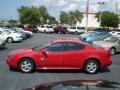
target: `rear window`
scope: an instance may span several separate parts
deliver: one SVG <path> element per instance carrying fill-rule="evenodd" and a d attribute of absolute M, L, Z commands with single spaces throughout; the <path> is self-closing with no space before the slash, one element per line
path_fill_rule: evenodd
<path fill-rule="evenodd" d="M 46 26 L 46 28 L 53 28 L 53 26 Z"/>

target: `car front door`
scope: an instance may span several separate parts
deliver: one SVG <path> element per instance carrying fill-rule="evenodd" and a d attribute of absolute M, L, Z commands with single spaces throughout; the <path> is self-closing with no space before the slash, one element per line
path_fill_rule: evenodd
<path fill-rule="evenodd" d="M 66 43 L 64 53 L 64 67 L 67 68 L 72 68 L 70 69 L 74 68 L 72 69 L 77 68 L 81 69 L 80 68 L 82 67 L 82 63 L 85 57 L 85 49 L 84 51 L 85 46 L 83 45 L 78 44 L 74 43 Z"/>
<path fill-rule="evenodd" d="M 43 54 L 41 60 L 41 66 L 47 68 L 52 68 L 50 69 L 55 68 L 57 68 L 55 69 L 62 67 L 63 65 L 63 47 L 64 49 L 63 43 L 57 43 L 53 44 L 46 48 L 42 53 Z"/>

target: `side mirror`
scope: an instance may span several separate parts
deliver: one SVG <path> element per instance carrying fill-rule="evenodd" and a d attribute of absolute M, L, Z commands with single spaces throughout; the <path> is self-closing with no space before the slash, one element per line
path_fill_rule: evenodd
<path fill-rule="evenodd" d="M 46 57 L 47 57 L 47 53 L 44 49 L 42 52 L 42 54 Z"/>

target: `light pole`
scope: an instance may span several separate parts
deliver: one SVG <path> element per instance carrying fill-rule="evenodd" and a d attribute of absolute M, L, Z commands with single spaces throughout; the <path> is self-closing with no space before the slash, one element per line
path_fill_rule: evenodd
<path fill-rule="evenodd" d="M 85 29 L 87 33 L 88 30 L 88 19 L 89 7 L 89 0 L 87 0 L 86 3 L 86 28 Z"/>
<path fill-rule="evenodd" d="M 101 27 L 101 17 L 102 15 L 101 6 L 106 3 L 102 2 L 98 2 L 99 6 L 99 14 L 100 12 L 99 17 L 99 23 Z"/>

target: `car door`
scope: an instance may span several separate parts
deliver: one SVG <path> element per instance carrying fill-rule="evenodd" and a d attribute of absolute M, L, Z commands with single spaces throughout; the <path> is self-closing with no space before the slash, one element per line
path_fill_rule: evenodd
<path fill-rule="evenodd" d="M 83 61 L 85 56 L 85 49 L 84 51 L 85 46 L 80 44 L 74 43 L 73 43 L 69 42 L 71 43 L 66 43 L 64 53 L 64 67 L 67 68 L 74 68 L 72 69 L 77 68 L 81 68 L 82 66 Z"/>
<path fill-rule="evenodd" d="M 63 66 L 63 47 L 64 49 L 63 43 L 57 43 L 53 44 L 48 47 L 44 50 L 43 55 L 41 58 L 41 65 L 42 67 L 51 68 L 59 68 Z"/>
<path fill-rule="evenodd" d="M 116 45 L 116 50 L 119 51 L 120 51 L 120 40 L 119 40 Z"/>

